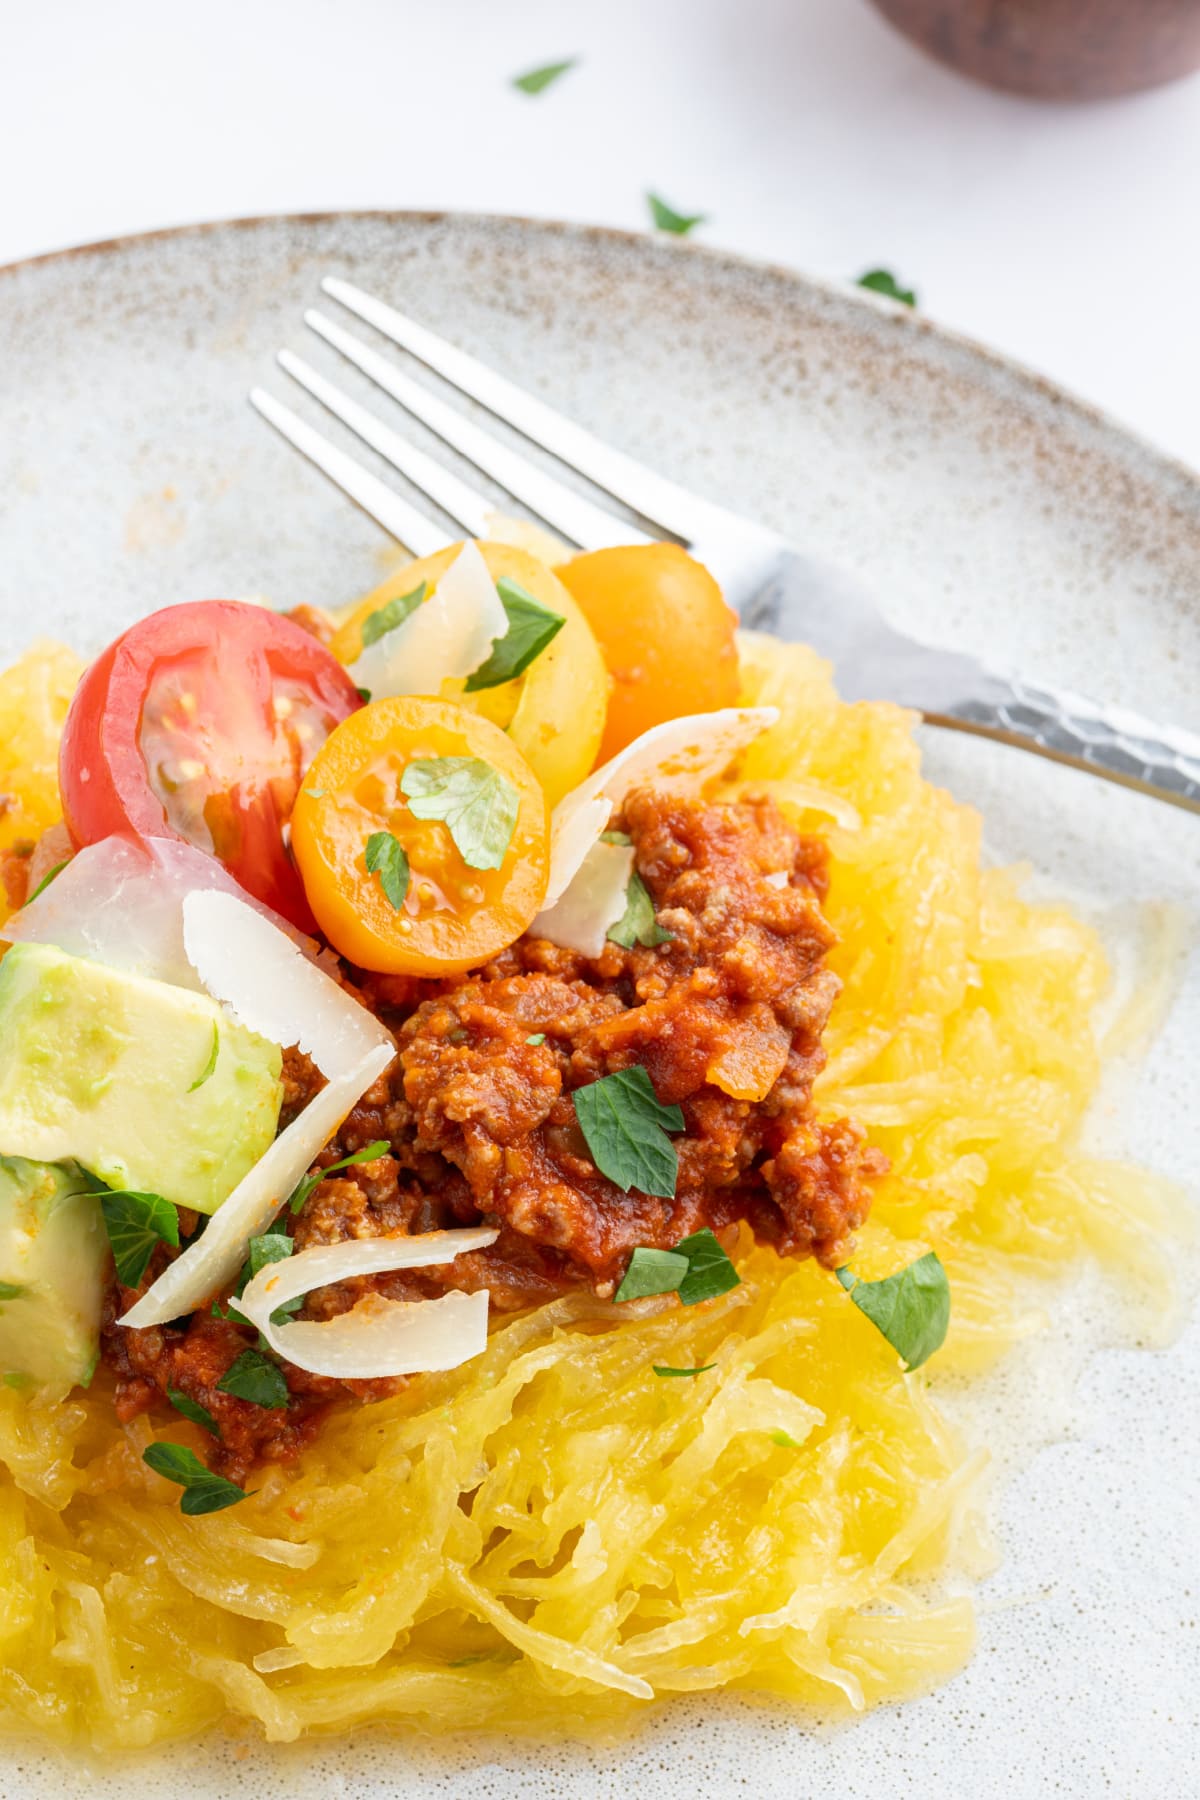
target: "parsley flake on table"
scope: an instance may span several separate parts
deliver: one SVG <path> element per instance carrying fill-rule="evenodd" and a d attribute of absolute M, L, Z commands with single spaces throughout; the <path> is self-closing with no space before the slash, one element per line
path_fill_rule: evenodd
<path fill-rule="evenodd" d="M 517 787 L 506 777 L 479 757 L 451 757 L 412 760 L 404 770 L 400 786 L 415 817 L 425 820 L 444 821 L 466 866 L 480 870 L 499 869 L 502 865 L 516 827 L 520 803 Z"/>
<path fill-rule="evenodd" d="M 946 1271 L 935 1251 L 926 1253 L 902 1270 L 881 1280 L 869 1281 L 856 1277 L 847 1266 L 836 1271 L 838 1280 L 854 1302 L 902 1358 L 908 1371 L 918 1368 L 943 1345 L 948 1329 L 951 1301 Z"/>
<path fill-rule="evenodd" d="M 858 278 L 857 285 L 911 307 L 917 306 L 917 296 L 914 290 L 902 288 L 893 274 L 886 269 L 872 269 Z"/>
<path fill-rule="evenodd" d="M 361 639 L 364 650 L 404 622 L 424 601 L 427 585 L 422 582 L 408 594 L 395 597 L 367 616 L 362 626 Z"/>
<path fill-rule="evenodd" d="M 239 1355 L 216 1385 L 218 1390 L 264 1408 L 281 1409 L 288 1407 L 289 1396 L 286 1380 L 278 1365 L 256 1350 L 248 1348 Z"/>
<path fill-rule="evenodd" d="M 517 582 L 505 577 L 496 582 L 496 590 L 508 620 L 508 630 L 503 637 L 495 641 L 488 659 L 468 677 L 465 686 L 467 692 L 481 691 L 518 678 L 547 647 L 566 622 L 564 617 L 542 606 Z"/>
<path fill-rule="evenodd" d="M 160 1195 L 126 1190 L 104 1190 L 99 1195 L 101 1210 L 114 1258 L 118 1280 L 124 1287 L 135 1288 L 141 1282 L 157 1243 L 164 1242 L 176 1248 L 179 1244 L 179 1221 L 176 1207 Z"/>
<path fill-rule="evenodd" d="M 177 1387 L 167 1386 L 167 1400 L 183 1417 L 200 1426 L 215 1436 L 220 1436 L 219 1428 L 213 1416 L 208 1410 Z"/>
<path fill-rule="evenodd" d="M 291 1195 L 288 1204 L 293 1215 L 300 1211 L 315 1188 L 328 1176 L 341 1169 L 375 1160 L 391 1152 L 391 1143 L 386 1140 L 377 1140 L 323 1168 L 318 1169 L 305 1176 Z M 291 1239 L 285 1238 L 290 1248 L 281 1254 L 290 1254 Z M 251 1240 L 252 1254 L 254 1243 L 263 1240 Z"/>
<path fill-rule="evenodd" d="M 699 225 L 707 222 L 709 216 L 704 214 L 686 215 L 678 212 L 653 192 L 648 192 L 646 196 L 655 229 L 675 235 L 686 235 Z"/>
<path fill-rule="evenodd" d="M 607 938 L 625 949 L 632 949 L 635 945 L 650 948 L 674 941 L 674 934 L 658 925 L 650 895 L 638 871 L 633 869 L 626 891 L 626 905 L 624 914 L 608 931 Z"/>
<path fill-rule="evenodd" d="M 156 1442 L 143 1451 L 143 1461 L 156 1473 L 183 1488 L 180 1504 L 181 1511 L 190 1516 L 202 1515 L 228 1507 L 247 1497 L 246 1490 L 209 1470 L 193 1451 L 184 1446 L 169 1442 Z"/>
<path fill-rule="evenodd" d="M 684 1131 L 684 1117 L 679 1106 L 660 1104 L 646 1069 L 636 1063 L 576 1090 L 572 1096 L 578 1122 L 596 1167 L 625 1193 L 635 1189 L 650 1196 L 674 1197 L 678 1172 L 678 1156 L 666 1133 Z"/>
<path fill-rule="evenodd" d="M 410 867 L 406 853 L 396 837 L 390 831 L 377 831 L 368 837 L 365 850 L 365 863 L 368 873 L 378 873 L 381 889 L 395 911 L 400 911 L 407 894 L 410 882 Z"/>
<path fill-rule="evenodd" d="M 511 84 L 513 88 L 529 96 L 537 96 L 577 65 L 579 57 L 570 57 L 559 61 L 539 66 L 513 78 Z"/>
<path fill-rule="evenodd" d="M 211 1078 L 215 1072 L 219 1055 L 220 1042 L 219 1027 L 214 1020 L 212 1040 L 209 1056 L 204 1068 L 198 1077 L 188 1089 L 189 1093 L 195 1092 L 204 1086 Z"/>

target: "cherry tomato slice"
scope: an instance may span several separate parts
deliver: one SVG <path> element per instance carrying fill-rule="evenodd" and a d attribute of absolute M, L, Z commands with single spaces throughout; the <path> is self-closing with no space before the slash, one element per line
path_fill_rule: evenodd
<path fill-rule="evenodd" d="M 218 857 L 246 890 L 308 931 L 314 923 L 283 836 L 300 782 L 330 731 L 362 705 L 355 685 L 331 652 L 301 627 L 263 607 L 234 601 L 202 601 L 165 608 L 138 622 L 114 642 L 87 670 L 72 701 L 60 746 L 59 777 L 66 821 L 75 844 L 85 845 L 115 834 L 181 838 Z"/>
<path fill-rule="evenodd" d="M 314 761 L 298 795 L 292 823 L 293 847 L 313 911 L 328 940 L 357 967 L 383 973 L 449 975 L 483 963 L 521 935 L 543 904 L 548 874 L 548 812 L 542 785 L 509 737 L 491 722 L 454 703 L 425 697 L 400 697 L 369 704 L 336 729 Z M 401 786 L 407 769 L 415 763 L 449 758 L 476 759 L 510 783 L 517 801 L 516 823 L 498 869 L 468 866 L 446 822 L 416 816 Z M 390 833 L 407 859 L 407 883 L 399 907 L 389 897 L 379 871 L 366 867 L 369 840 Z"/>

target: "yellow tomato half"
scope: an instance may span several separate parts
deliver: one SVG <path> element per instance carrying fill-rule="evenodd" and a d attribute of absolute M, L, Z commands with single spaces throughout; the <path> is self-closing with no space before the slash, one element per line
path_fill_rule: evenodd
<path fill-rule="evenodd" d="M 292 845 L 310 905 L 327 939 L 356 966 L 379 972 L 438 976 L 459 972 L 482 963 L 519 937 L 543 904 L 548 874 L 548 815 L 544 792 L 528 763 L 502 730 L 461 706 L 436 699 L 405 697 L 371 703 L 336 727 L 316 756 L 300 789 L 292 818 Z M 478 759 L 512 786 L 517 798 L 517 821 L 499 869 L 469 866 L 446 822 L 417 818 L 401 784 L 411 764 L 448 758 Z M 391 833 L 407 857 L 409 878 L 401 906 L 392 905 L 379 872 L 367 870 L 367 845 L 375 833 Z"/>
<path fill-rule="evenodd" d="M 603 763 L 652 726 L 676 717 L 737 705 L 740 690 L 735 634 L 737 620 L 708 571 L 676 545 L 654 544 L 606 549 L 576 557 L 558 567 L 557 576 L 584 610 L 614 680 L 599 758 Z"/>
<path fill-rule="evenodd" d="M 494 581 L 506 577 L 518 583 L 540 604 L 564 617 L 567 622 L 519 679 L 478 693 L 464 694 L 461 683 L 446 684 L 445 693 L 504 729 L 539 778 L 551 807 L 594 767 L 603 733 L 610 685 L 603 655 L 586 617 L 554 573 L 528 552 L 512 546 L 482 542 L 478 545 Z M 357 605 L 342 625 L 331 647 L 342 662 L 351 663 L 361 654 L 363 621 L 391 598 L 410 593 L 424 580 L 429 595 L 462 546 L 456 545 L 405 566 Z"/>

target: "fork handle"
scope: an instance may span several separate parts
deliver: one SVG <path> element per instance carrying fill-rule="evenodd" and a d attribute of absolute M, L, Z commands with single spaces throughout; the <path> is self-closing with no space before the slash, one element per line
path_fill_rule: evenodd
<path fill-rule="evenodd" d="M 930 722 L 999 740 L 1081 769 L 1200 814 L 1200 735 L 1152 723 L 1123 708 L 1099 705 L 1069 691 L 1052 689 L 1022 680 L 989 674 L 972 697 L 925 716 Z"/>

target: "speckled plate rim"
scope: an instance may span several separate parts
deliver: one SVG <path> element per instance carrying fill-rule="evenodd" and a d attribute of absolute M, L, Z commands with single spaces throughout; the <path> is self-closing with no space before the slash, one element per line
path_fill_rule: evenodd
<path fill-rule="evenodd" d="M 156 242 L 267 228 L 320 226 L 350 219 L 384 224 L 479 228 L 501 226 L 557 238 L 632 249 L 650 244 L 675 254 L 777 280 L 862 313 L 890 320 L 898 328 L 928 339 L 983 369 L 1026 397 L 1060 410 L 1072 424 L 1103 436 L 1111 456 L 1123 452 L 1141 465 L 1142 478 L 1161 488 L 1171 487 L 1173 503 L 1194 506 L 1200 527 L 1200 471 L 1174 456 L 1097 404 L 1086 400 L 1037 369 L 921 311 L 849 283 L 818 277 L 777 262 L 693 240 L 626 228 L 515 214 L 482 213 L 467 210 L 363 208 L 244 215 L 192 222 L 83 242 L 0 264 L 0 280 L 48 265 L 118 254 Z"/>

